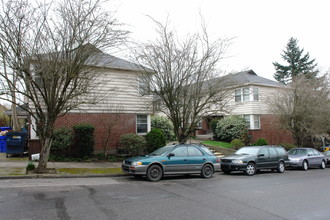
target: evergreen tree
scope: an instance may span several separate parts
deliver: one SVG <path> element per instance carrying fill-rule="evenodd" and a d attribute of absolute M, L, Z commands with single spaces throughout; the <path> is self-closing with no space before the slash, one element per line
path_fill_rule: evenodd
<path fill-rule="evenodd" d="M 317 68 L 317 64 L 315 63 L 315 59 L 311 60 L 308 52 L 303 56 L 304 49 L 300 49 L 298 45 L 298 40 L 291 37 L 286 47 L 286 51 L 282 50 L 284 54 L 281 54 L 282 58 L 288 63 L 287 67 L 276 62 L 273 62 L 274 67 L 275 65 L 276 72 L 273 77 L 278 81 L 286 84 L 287 83 L 293 80 L 296 76 L 304 74 L 308 78 L 315 78 L 318 72 Z"/>

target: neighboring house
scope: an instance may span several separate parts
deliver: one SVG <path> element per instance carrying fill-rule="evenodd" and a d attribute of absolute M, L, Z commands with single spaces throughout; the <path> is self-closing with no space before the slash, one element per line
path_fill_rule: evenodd
<path fill-rule="evenodd" d="M 199 134 L 207 134 L 212 133 L 209 124 L 212 119 L 225 117 L 227 115 L 239 115 L 245 118 L 245 119 L 249 125 L 249 133 L 251 136 L 251 143 L 254 143 L 257 139 L 262 138 L 266 139 L 270 144 L 293 143 L 293 138 L 289 132 L 279 128 L 275 115 L 271 114 L 268 109 L 267 99 L 269 99 L 277 91 L 285 88 L 285 85 L 259 76 L 252 70 L 248 70 L 234 74 L 230 74 L 226 76 L 219 78 L 232 84 L 232 97 L 228 103 L 228 108 L 229 114 L 210 115 L 210 116 L 206 118 L 200 123 Z"/>
<path fill-rule="evenodd" d="M 90 98 L 99 100 L 94 104 L 83 104 L 77 109 L 69 111 L 66 115 L 59 117 L 56 122 L 56 128 L 65 127 L 71 128 L 74 125 L 85 123 L 91 124 L 95 127 L 94 136 L 95 140 L 94 149 L 94 153 L 102 153 L 107 142 L 107 137 L 109 137 L 108 152 L 110 154 L 116 153 L 120 136 L 129 133 L 133 133 L 143 135 L 150 131 L 150 116 L 152 112 L 152 107 L 151 105 L 152 97 L 148 96 L 142 95 L 139 86 L 139 80 L 140 68 L 135 64 L 125 60 L 109 55 L 98 50 L 97 54 L 93 56 L 93 62 L 87 65 L 92 68 L 96 75 L 96 81 L 100 83 L 92 88 L 89 94 Z M 40 145 L 37 134 L 33 128 L 36 122 L 32 119 L 30 129 L 30 137 L 29 146 L 30 154 L 40 152 Z"/>

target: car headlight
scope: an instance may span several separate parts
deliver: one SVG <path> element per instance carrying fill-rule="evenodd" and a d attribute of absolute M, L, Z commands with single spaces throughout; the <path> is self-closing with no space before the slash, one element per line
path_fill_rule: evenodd
<path fill-rule="evenodd" d="M 233 162 L 232 163 L 238 164 L 242 164 L 244 162 L 241 160 L 235 159 L 231 161 Z"/>
<path fill-rule="evenodd" d="M 133 166 L 142 165 L 142 162 L 138 161 L 136 162 L 132 162 L 132 164 Z"/>
<path fill-rule="evenodd" d="M 292 158 L 294 159 L 290 159 L 290 161 L 293 161 L 298 162 L 302 160 L 301 158 Z"/>

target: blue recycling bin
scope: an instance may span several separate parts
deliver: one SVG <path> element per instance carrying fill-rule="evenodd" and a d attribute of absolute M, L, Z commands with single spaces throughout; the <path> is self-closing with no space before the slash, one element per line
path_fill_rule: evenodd
<path fill-rule="evenodd" d="M 6 136 L 0 136 L 0 153 L 6 153 Z"/>
<path fill-rule="evenodd" d="M 12 130 L 12 128 L 10 127 L 0 127 L 0 131 Z"/>
<path fill-rule="evenodd" d="M 8 154 L 18 154 L 22 155 L 26 149 L 27 133 L 28 132 L 8 132 L 6 135 L 6 157 L 8 157 Z"/>

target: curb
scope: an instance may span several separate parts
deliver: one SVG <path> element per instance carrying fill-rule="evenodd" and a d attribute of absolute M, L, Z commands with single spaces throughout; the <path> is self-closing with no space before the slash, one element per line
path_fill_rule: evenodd
<path fill-rule="evenodd" d="M 3 179 L 32 179 L 47 178 L 51 179 L 56 178 L 90 178 L 107 177 L 117 177 L 126 176 L 130 176 L 130 174 L 102 174 L 100 175 L 96 174 L 78 175 L 67 175 L 49 174 L 29 174 L 31 175 L 26 175 L 8 176 L 0 176 L 0 180 Z"/>

